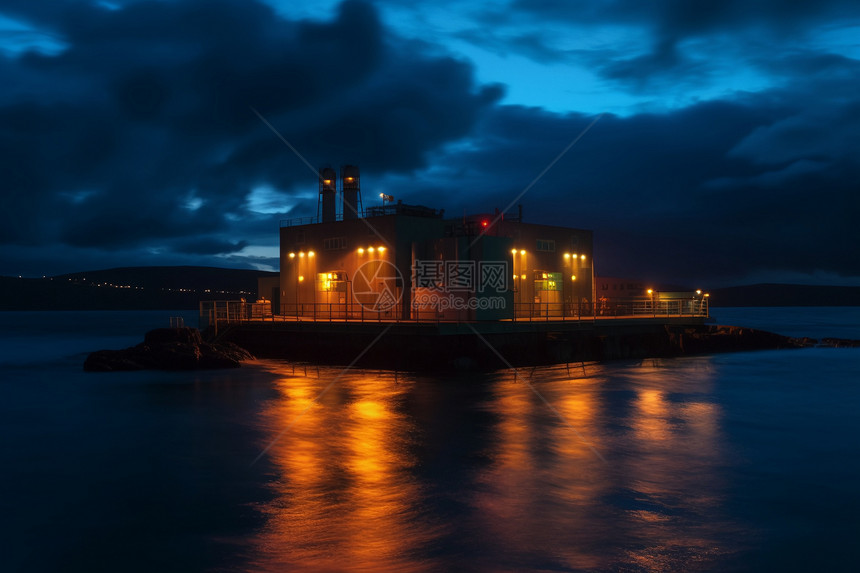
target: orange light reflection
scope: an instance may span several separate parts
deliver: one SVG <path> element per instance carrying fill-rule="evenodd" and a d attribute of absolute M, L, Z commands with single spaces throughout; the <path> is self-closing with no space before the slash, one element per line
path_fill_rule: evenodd
<path fill-rule="evenodd" d="M 406 443 L 412 432 L 410 421 L 396 408 L 410 384 L 401 378 L 397 384 L 388 376 L 355 374 L 343 376 L 317 401 L 320 394 L 340 372 L 321 371 L 321 378 L 294 376 L 290 367 L 271 362 L 271 368 L 283 377 L 277 386 L 283 397 L 265 414 L 272 438 L 288 428 L 268 453 L 277 477 L 272 483 L 278 500 L 268 505 L 272 508 L 264 532 L 255 542 L 256 570 L 273 571 L 298 569 L 312 571 L 359 570 L 433 571 L 432 563 L 410 558 L 416 548 L 429 544 L 437 533 L 418 519 L 420 493 L 408 469 L 415 463 Z"/>

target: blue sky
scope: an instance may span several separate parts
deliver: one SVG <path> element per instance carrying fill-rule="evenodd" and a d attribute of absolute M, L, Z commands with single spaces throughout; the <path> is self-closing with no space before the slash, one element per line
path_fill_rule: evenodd
<path fill-rule="evenodd" d="M 594 229 L 598 274 L 710 286 L 758 282 L 860 284 L 860 198 L 860 4 L 841 0 L 688 2 L 677 0 L 450 2 L 290 2 L 250 0 L 76 1 L 1 0 L 0 11 L 0 173 L 5 207 L 0 214 L 0 274 L 38 276 L 117 266 L 185 264 L 261 268 L 276 267 L 278 219 L 316 214 L 315 175 L 252 113 L 255 108 L 313 165 L 355 163 L 361 166 L 365 204 L 373 204 L 380 192 L 457 213 L 504 208 L 597 117 L 601 118 L 521 200 L 527 220 Z"/>

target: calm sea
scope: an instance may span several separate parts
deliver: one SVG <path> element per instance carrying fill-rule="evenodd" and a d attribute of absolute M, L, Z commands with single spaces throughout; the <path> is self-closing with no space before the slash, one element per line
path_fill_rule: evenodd
<path fill-rule="evenodd" d="M 64 313 L 0 313 L 0 434 L 2 438 L 0 566 L 1 571 L 630 571 L 855 571 L 860 519 L 860 349 L 816 348 L 541 368 L 523 371 L 439 377 L 336 369 L 264 360 L 238 370 L 191 373 L 83 373 L 81 367 L 88 350 L 126 347 L 141 341 L 144 330 L 167 325 L 170 312 L 72 312 Z M 718 322 L 764 328 L 795 336 L 860 338 L 860 308 L 713 309 Z"/>

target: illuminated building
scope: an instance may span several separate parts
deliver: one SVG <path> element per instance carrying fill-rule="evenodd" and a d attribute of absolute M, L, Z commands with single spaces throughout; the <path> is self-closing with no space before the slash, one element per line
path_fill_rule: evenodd
<path fill-rule="evenodd" d="M 320 169 L 318 217 L 282 221 L 280 229 L 280 280 L 276 288 L 271 288 L 274 314 L 321 318 L 338 318 L 374 314 L 386 319 L 411 320 L 498 320 L 532 315 L 550 317 L 574 316 L 588 310 L 595 299 L 593 273 L 593 234 L 587 230 L 523 222 L 521 207 L 515 216 L 494 212 L 447 219 L 443 210 L 402 203 L 383 193 L 383 205 L 362 208 L 358 167 L 344 166 L 338 174 L 331 168 Z"/>

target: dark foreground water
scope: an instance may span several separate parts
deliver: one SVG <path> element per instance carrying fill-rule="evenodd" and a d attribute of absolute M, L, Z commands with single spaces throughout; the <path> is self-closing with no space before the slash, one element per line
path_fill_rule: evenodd
<path fill-rule="evenodd" d="M 239 370 L 197 373 L 84 374 L 80 369 L 87 350 L 134 345 L 148 328 L 166 325 L 169 313 L 0 313 L 2 488 L 0 571 L 856 571 L 860 510 L 860 349 L 809 349 L 547 368 L 482 375 L 434 377 L 308 367 L 267 360 Z M 794 335 L 860 337 L 860 308 L 842 309 L 714 309 L 719 322 L 764 327 Z"/>

